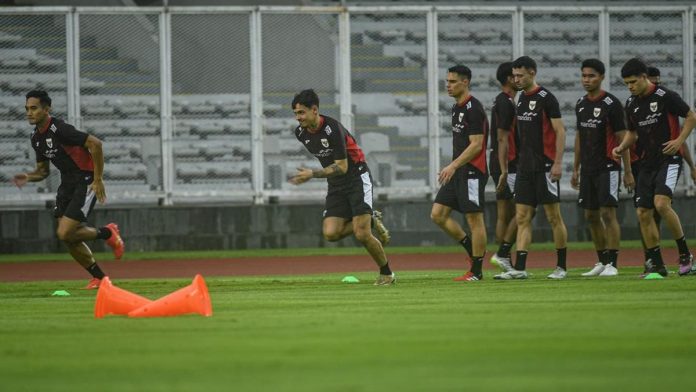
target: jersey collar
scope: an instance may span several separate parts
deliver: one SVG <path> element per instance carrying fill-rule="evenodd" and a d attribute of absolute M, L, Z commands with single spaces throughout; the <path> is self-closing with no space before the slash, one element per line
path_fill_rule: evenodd
<path fill-rule="evenodd" d="M 317 128 L 313 130 L 314 129 L 307 128 L 307 130 L 308 132 L 313 134 L 318 132 L 323 128 L 325 121 L 324 117 L 321 114 L 320 116 L 320 120 Z"/>
<path fill-rule="evenodd" d="M 36 129 L 37 131 L 42 134 L 46 132 L 50 126 L 53 120 L 51 116 L 49 114 L 48 119 L 45 126 L 41 129 L 40 130 L 37 125 Z"/>
<path fill-rule="evenodd" d="M 539 92 L 540 91 L 542 87 L 541 86 L 537 86 L 535 89 L 528 93 L 527 92 L 523 92 L 526 96 L 530 96 L 535 94 Z"/>
<path fill-rule="evenodd" d="M 472 97 L 472 96 L 473 95 L 469 94 L 465 101 L 461 103 L 462 104 L 457 103 L 455 104 L 459 107 L 463 107 L 468 104 Z"/>
<path fill-rule="evenodd" d="M 589 95 L 586 95 L 586 99 L 591 102 L 597 102 L 603 99 L 606 95 L 606 91 L 602 90 L 601 90 L 599 95 L 597 97 L 593 98 L 589 97 Z"/>

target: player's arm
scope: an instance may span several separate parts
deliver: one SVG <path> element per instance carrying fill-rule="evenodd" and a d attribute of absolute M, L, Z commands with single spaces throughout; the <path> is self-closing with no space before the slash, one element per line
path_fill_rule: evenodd
<path fill-rule="evenodd" d="M 103 180 L 103 172 L 104 162 L 102 144 L 101 140 L 89 134 L 83 146 L 89 151 L 93 161 L 94 166 L 93 181 L 90 187 L 94 191 L 98 201 L 103 204 L 106 199 L 106 195 Z"/>
<path fill-rule="evenodd" d="M 561 167 L 562 161 L 565 145 L 565 128 L 561 117 L 557 118 L 551 118 L 551 124 L 553 129 L 556 134 L 556 153 L 553 166 L 551 168 L 551 178 L 554 182 L 560 180 L 562 173 Z"/>
<path fill-rule="evenodd" d="M 335 160 L 331 165 L 321 169 L 312 169 L 301 167 L 297 169 L 297 173 L 289 180 L 291 184 L 297 185 L 301 184 L 313 178 L 329 178 L 344 175 L 348 169 L 348 163 L 347 159 L 343 159 L 339 160 Z"/>
<path fill-rule="evenodd" d="M 627 148 L 622 151 L 621 156 L 624 178 L 624 185 L 630 193 L 633 188 L 635 184 L 635 180 L 632 173 L 631 167 L 630 152 L 628 148 Z M 626 130 L 622 130 L 615 133 L 621 142 L 626 139 L 631 132 Z M 613 158 L 618 159 L 616 156 Z"/>
<path fill-rule="evenodd" d="M 624 155 L 631 156 L 628 150 L 636 141 L 638 137 L 636 132 L 628 130 L 624 135 L 624 136 L 621 140 L 620 144 L 612 150 L 612 155 L 614 159 L 623 159 Z M 630 157 L 629 158 L 629 164 L 630 162 Z"/>
<path fill-rule="evenodd" d="M 507 129 L 497 128 L 498 154 L 498 158 L 501 171 L 501 175 L 498 184 L 496 184 L 496 192 L 502 192 L 505 187 L 507 183 L 508 167 L 509 135 L 510 131 Z"/>
<path fill-rule="evenodd" d="M 579 185 L 578 178 L 579 180 L 580 158 L 580 148 L 581 150 L 580 142 L 579 131 L 576 130 L 575 138 L 574 143 L 574 152 L 573 171 L 570 183 L 572 188 L 579 189 Z"/>
<path fill-rule="evenodd" d="M 683 145 L 682 148 L 682 155 L 684 160 L 687 164 L 690 170 L 690 174 L 693 181 L 696 183 L 696 168 L 694 165 L 694 163 L 691 152 L 687 145 Z"/>
<path fill-rule="evenodd" d="M 21 173 L 14 175 L 12 181 L 19 189 L 23 186 L 28 182 L 36 182 L 44 180 L 50 173 L 49 160 L 43 161 L 37 161 L 34 171 L 25 173 Z"/>
<path fill-rule="evenodd" d="M 438 176 L 438 180 L 440 184 L 445 184 L 450 181 L 457 169 L 467 164 L 478 155 L 482 151 L 484 138 L 484 134 L 474 134 L 469 136 L 469 144 L 465 150 L 455 159 L 451 163 L 441 170 Z"/>
<path fill-rule="evenodd" d="M 682 129 L 678 137 L 663 144 L 665 146 L 662 152 L 668 155 L 674 155 L 678 152 L 685 141 L 689 136 L 693 129 L 696 125 L 696 114 L 693 110 L 689 110 L 686 116 L 683 124 Z"/>

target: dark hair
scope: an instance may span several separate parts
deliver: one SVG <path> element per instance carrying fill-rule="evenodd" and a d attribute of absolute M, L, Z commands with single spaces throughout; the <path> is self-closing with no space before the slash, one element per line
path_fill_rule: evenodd
<path fill-rule="evenodd" d="M 533 70 L 535 73 L 537 70 L 537 65 L 535 61 L 531 57 L 527 56 L 522 56 L 513 61 L 512 68 L 524 68 Z"/>
<path fill-rule="evenodd" d="M 306 89 L 308 90 L 303 90 L 299 93 L 295 95 L 292 101 L 292 109 L 294 110 L 297 104 L 299 104 L 309 108 L 316 105 L 318 108 L 319 104 L 319 97 L 313 89 Z"/>
<path fill-rule="evenodd" d="M 587 59 L 583 61 L 581 66 L 581 70 L 584 68 L 591 68 L 598 72 L 601 76 L 605 74 L 605 66 L 603 62 L 598 59 L 592 58 L 591 59 Z"/>
<path fill-rule="evenodd" d="M 448 72 L 457 74 L 461 77 L 463 77 L 470 81 L 472 77 L 472 73 L 470 69 L 466 66 L 462 65 L 456 65 L 449 68 L 448 67 Z"/>
<path fill-rule="evenodd" d="M 621 74 L 622 78 L 626 78 L 632 76 L 639 76 L 643 74 L 647 74 L 647 67 L 645 63 L 641 60 L 637 58 L 632 58 L 627 61 L 623 66 L 621 70 Z"/>
<path fill-rule="evenodd" d="M 42 90 L 31 90 L 33 91 L 29 91 L 26 95 L 26 99 L 33 98 L 38 98 L 42 106 L 46 107 L 51 107 L 52 101 L 47 92 Z"/>
<path fill-rule="evenodd" d="M 658 77 L 660 76 L 660 72 L 659 68 L 651 66 L 648 66 L 647 69 L 647 75 L 650 77 Z"/>
<path fill-rule="evenodd" d="M 496 76 L 496 77 L 498 81 L 501 85 L 505 85 L 508 81 L 508 77 L 512 77 L 512 62 L 507 62 L 500 64 L 497 69 Z"/>

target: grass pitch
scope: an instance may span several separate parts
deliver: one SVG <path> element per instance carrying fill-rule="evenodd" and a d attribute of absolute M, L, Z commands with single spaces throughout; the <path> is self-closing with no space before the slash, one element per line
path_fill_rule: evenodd
<path fill-rule="evenodd" d="M 545 271 L 536 271 L 529 281 L 501 282 L 488 279 L 474 284 L 453 282 L 454 271 L 399 272 L 399 282 L 393 287 L 372 287 L 373 273 L 355 273 L 361 284 L 341 284 L 341 275 L 207 279 L 215 312 L 212 318 L 193 316 L 152 319 L 135 319 L 113 316 L 98 320 L 93 318 L 95 292 L 74 289 L 81 282 L 0 283 L 0 380 L 5 391 L 438 391 L 693 391 L 696 347 L 696 277 L 675 277 L 657 281 L 636 280 L 638 269 L 623 268 L 618 278 L 580 278 L 577 270 L 565 281 L 546 281 Z M 191 280 L 117 280 L 115 285 L 153 299 L 189 284 Z M 50 297 L 53 290 L 68 289 L 71 297 Z"/>

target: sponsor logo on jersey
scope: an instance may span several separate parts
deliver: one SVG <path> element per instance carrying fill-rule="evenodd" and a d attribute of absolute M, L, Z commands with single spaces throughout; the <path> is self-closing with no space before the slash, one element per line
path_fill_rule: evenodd
<path fill-rule="evenodd" d="M 328 135 L 330 135 L 332 132 L 332 128 L 331 130 L 330 126 L 327 125 L 325 129 L 325 133 Z"/>
<path fill-rule="evenodd" d="M 537 101 L 529 101 L 529 108 L 530 110 L 534 110 L 536 106 Z"/>
<path fill-rule="evenodd" d="M 333 149 L 329 148 L 327 149 L 320 150 L 315 154 L 313 154 L 317 157 L 321 158 L 328 157 L 332 155 Z"/>
<path fill-rule="evenodd" d="M 596 107 L 595 109 L 594 107 L 593 113 L 594 117 L 599 117 L 601 113 L 601 108 Z"/>
<path fill-rule="evenodd" d="M 321 142 L 322 146 L 326 148 L 329 146 L 329 143 L 327 139 L 323 138 L 322 137 Z"/>
<path fill-rule="evenodd" d="M 658 103 L 656 102 L 650 102 L 650 109 L 652 112 L 656 112 L 658 108 Z"/>
<path fill-rule="evenodd" d="M 534 119 L 538 114 L 534 112 L 525 112 L 520 115 L 516 116 L 519 121 L 533 121 Z"/>

